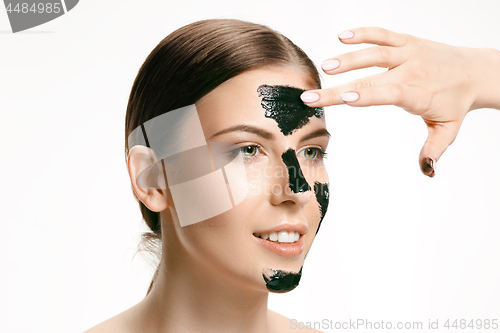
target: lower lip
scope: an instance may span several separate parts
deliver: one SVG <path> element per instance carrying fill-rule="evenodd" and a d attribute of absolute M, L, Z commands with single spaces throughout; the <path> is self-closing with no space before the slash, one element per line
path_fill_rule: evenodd
<path fill-rule="evenodd" d="M 291 257 L 299 255 L 303 252 L 304 244 L 303 235 L 300 235 L 299 240 L 293 243 L 277 243 L 253 236 L 262 246 L 271 251 L 281 256 L 287 257 Z"/>

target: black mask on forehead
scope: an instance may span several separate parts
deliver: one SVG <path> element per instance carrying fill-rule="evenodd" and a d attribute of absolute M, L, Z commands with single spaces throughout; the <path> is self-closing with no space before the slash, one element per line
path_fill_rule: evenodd
<path fill-rule="evenodd" d="M 324 115 L 324 111 L 322 107 L 312 108 L 303 103 L 299 96 L 304 92 L 304 90 L 288 86 L 277 86 L 261 85 L 257 90 L 260 97 L 262 97 L 261 105 L 266 110 L 265 117 L 274 119 L 277 123 L 281 131 L 285 135 L 289 135 L 295 130 L 300 128 L 309 122 L 310 117 L 315 116 L 319 118 Z"/>

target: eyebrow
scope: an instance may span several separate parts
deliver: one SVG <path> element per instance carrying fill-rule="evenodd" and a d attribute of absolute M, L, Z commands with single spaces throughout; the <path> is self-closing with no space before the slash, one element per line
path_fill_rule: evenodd
<path fill-rule="evenodd" d="M 210 140 L 211 139 L 219 135 L 225 134 L 231 132 L 238 131 L 242 131 L 252 133 L 257 135 L 267 140 L 271 140 L 275 138 L 274 134 L 259 128 L 253 126 L 247 125 L 236 125 L 220 131 L 211 136 Z M 324 128 L 317 130 L 302 137 L 299 142 L 305 141 L 314 138 L 321 136 L 326 136 L 331 137 L 330 133 Z"/>
<path fill-rule="evenodd" d="M 304 136 L 300 139 L 300 142 L 304 141 L 321 136 L 326 136 L 330 137 L 331 136 L 329 132 L 325 129 L 327 128 L 322 128 L 315 131 Z"/>
<path fill-rule="evenodd" d="M 214 134 L 211 138 L 223 134 L 235 131 L 243 131 L 252 133 L 257 135 L 265 139 L 274 139 L 274 135 L 271 133 L 259 128 L 248 125 L 237 125 L 220 131 Z"/>

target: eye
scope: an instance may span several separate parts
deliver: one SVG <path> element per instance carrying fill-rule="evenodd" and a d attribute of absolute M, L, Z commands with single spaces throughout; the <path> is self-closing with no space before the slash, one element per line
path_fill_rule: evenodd
<path fill-rule="evenodd" d="M 257 154 L 258 150 L 258 146 L 254 145 L 251 145 L 247 146 L 240 148 L 244 156 L 249 157 L 255 156 Z"/>
<path fill-rule="evenodd" d="M 265 155 L 263 151 L 261 146 L 257 144 L 247 144 L 233 151 L 234 157 L 241 154 L 245 162 L 252 162 L 256 161 Z"/>
<path fill-rule="evenodd" d="M 304 150 L 304 156 L 307 158 L 314 158 L 316 157 L 318 153 L 317 149 L 312 148 L 308 148 Z"/>
<path fill-rule="evenodd" d="M 299 157 L 303 157 L 310 161 L 315 163 L 320 162 L 325 158 L 327 154 L 322 148 L 316 147 L 307 147 L 301 151 L 296 155 Z"/>

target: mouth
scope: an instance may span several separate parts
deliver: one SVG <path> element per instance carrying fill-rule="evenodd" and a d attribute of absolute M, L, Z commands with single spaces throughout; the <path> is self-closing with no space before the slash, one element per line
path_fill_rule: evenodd
<path fill-rule="evenodd" d="M 300 255 L 303 251 L 304 247 L 304 234 L 299 233 L 301 232 L 286 230 L 279 231 L 268 233 L 253 233 L 254 239 L 262 246 L 268 250 L 277 254 L 284 257 L 292 257 Z"/>
<path fill-rule="evenodd" d="M 256 237 L 273 242 L 280 244 L 285 243 L 294 243 L 298 241 L 301 235 L 299 232 L 291 231 L 278 231 L 280 232 L 262 233 L 264 234 L 256 233 L 252 234 Z"/>

